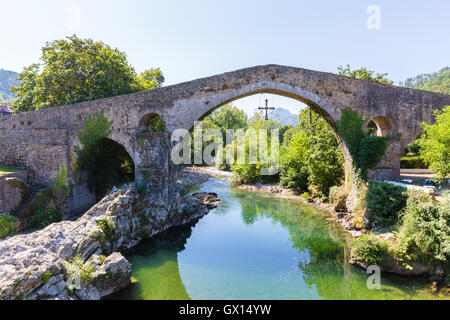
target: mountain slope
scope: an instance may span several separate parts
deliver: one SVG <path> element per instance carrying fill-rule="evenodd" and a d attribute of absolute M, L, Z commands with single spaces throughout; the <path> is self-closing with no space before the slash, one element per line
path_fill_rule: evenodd
<path fill-rule="evenodd" d="M 450 67 L 446 67 L 437 72 L 430 74 L 422 74 L 415 77 L 407 79 L 404 83 L 401 83 L 403 86 L 411 88 L 424 90 L 447 94 L 450 94 Z"/>
<path fill-rule="evenodd" d="M 295 114 L 289 113 L 291 112 L 283 108 L 277 108 L 271 113 L 270 114 L 269 118 L 277 121 L 282 125 L 291 125 L 295 127 L 298 124 L 299 120 L 299 116 Z"/>
<path fill-rule="evenodd" d="M 7 101 L 13 98 L 14 97 L 10 91 L 10 87 L 13 85 L 18 85 L 19 83 L 20 82 L 14 80 L 20 75 L 18 73 L 11 71 L 0 69 L 0 101 Z"/>

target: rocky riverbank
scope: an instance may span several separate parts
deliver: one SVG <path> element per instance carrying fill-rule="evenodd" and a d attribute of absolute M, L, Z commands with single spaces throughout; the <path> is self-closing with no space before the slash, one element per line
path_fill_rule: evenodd
<path fill-rule="evenodd" d="M 33 233 L 6 238 L 0 241 L 0 299 L 95 300 L 107 296 L 128 286 L 131 280 L 131 266 L 121 253 L 135 246 L 143 239 L 149 238 L 173 226 L 182 225 L 201 217 L 215 207 L 220 200 L 216 194 L 200 193 L 183 197 L 174 205 L 165 207 L 151 201 L 138 193 L 132 183 L 121 189 L 113 191 L 76 221 L 65 221 L 51 225 L 44 229 Z"/>

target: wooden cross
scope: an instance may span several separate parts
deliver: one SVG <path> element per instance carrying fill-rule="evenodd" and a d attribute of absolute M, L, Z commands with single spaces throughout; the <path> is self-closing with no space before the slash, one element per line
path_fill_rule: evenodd
<path fill-rule="evenodd" d="M 273 107 L 269 107 L 268 105 L 269 101 L 268 99 L 264 100 L 266 101 L 266 107 L 260 107 L 257 109 L 261 110 L 265 110 L 265 120 L 266 120 L 270 119 L 268 117 L 268 111 L 271 110 L 275 110 L 275 108 Z"/>

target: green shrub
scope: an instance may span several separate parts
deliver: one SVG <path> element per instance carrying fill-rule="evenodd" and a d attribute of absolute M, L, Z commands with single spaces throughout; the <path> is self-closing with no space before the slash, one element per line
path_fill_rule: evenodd
<path fill-rule="evenodd" d="M 99 227 L 103 232 L 105 236 L 105 239 L 109 241 L 113 240 L 115 236 L 115 224 L 113 220 L 109 219 L 100 219 L 96 221 Z"/>
<path fill-rule="evenodd" d="M 54 181 L 52 187 L 52 191 L 54 198 L 58 200 L 63 201 L 69 197 L 70 193 L 70 188 L 66 185 L 68 185 L 68 173 L 67 169 L 65 165 L 64 164 L 58 172 L 57 171 L 57 176 Z"/>
<path fill-rule="evenodd" d="M 332 186 L 334 187 L 330 188 L 329 197 L 328 199 L 329 203 L 333 204 L 335 199 L 335 195 L 339 192 L 340 188 L 339 186 Z"/>
<path fill-rule="evenodd" d="M 94 271 L 94 265 L 85 263 L 81 255 L 76 256 L 70 260 L 70 262 L 65 265 L 67 276 L 69 278 L 73 276 L 79 276 L 80 278 L 80 283 L 87 286 L 91 283 Z"/>
<path fill-rule="evenodd" d="M 24 225 L 26 229 L 33 228 L 43 228 L 53 223 L 61 221 L 62 215 L 60 208 L 54 205 L 54 196 L 52 190 L 45 189 L 40 191 L 36 196 L 31 204 L 24 214 L 25 222 L 24 220 Z"/>
<path fill-rule="evenodd" d="M 360 259 L 373 265 L 377 265 L 382 262 L 386 260 L 388 256 L 387 251 L 387 243 L 378 239 L 372 234 L 368 235 L 364 235 L 358 238 L 353 241 L 353 252 L 354 256 Z"/>
<path fill-rule="evenodd" d="M 12 236 L 17 232 L 16 227 L 15 222 L 16 224 L 17 220 L 15 217 L 6 215 L 0 215 L 0 239 L 10 236 Z"/>
<path fill-rule="evenodd" d="M 404 169 L 428 169 L 428 167 L 421 158 L 417 156 L 415 157 L 406 156 L 401 158 L 401 168 Z"/>
<path fill-rule="evenodd" d="M 395 224 L 398 220 L 399 214 L 405 207 L 407 203 L 407 197 L 406 188 L 387 183 L 374 182 L 369 185 L 366 197 L 368 213 L 367 214 L 367 218 L 373 222 L 377 222 L 383 225 L 388 225 Z"/>
<path fill-rule="evenodd" d="M 398 234 L 399 236 L 399 242 L 395 252 L 398 259 L 407 261 L 410 260 L 429 264 L 442 263 L 448 263 L 450 256 L 450 203 L 440 204 L 430 202 L 424 203 L 419 203 L 416 201 L 411 201 L 403 212 Z"/>

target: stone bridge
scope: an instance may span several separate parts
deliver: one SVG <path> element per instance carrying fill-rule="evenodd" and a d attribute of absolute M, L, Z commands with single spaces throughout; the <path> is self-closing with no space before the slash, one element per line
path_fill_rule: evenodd
<path fill-rule="evenodd" d="M 32 172 L 32 183 L 46 186 L 51 184 L 62 164 L 70 168 L 69 179 L 72 186 L 71 209 L 75 210 L 91 205 L 92 199 L 83 185 L 75 185 L 72 167 L 75 157 L 74 147 L 80 145 L 76 134 L 81 130 L 86 116 L 104 110 L 105 117 L 113 121 L 113 131 L 110 138 L 124 146 L 134 161 L 136 169 L 136 179 L 141 179 L 145 171 L 149 172 L 162 195 L 162 199 L 167 199 L 172 193 L 168 190 L 176 174 L 175 166 L 170 165 L 170 133 L 179 128 L 191 129 L 195 121 L 203 118 L 217 108 L 240 98 L 259 93 L 271 93 L 293 98 L 310 106 L 324 117 L 335 130 L 335 120 L 340 119 L 342 110 L 348 106 L 367 119 L 371 119 L 378 125 L 378 135 L 385 136 L 389 135 L 398 137 L 391 140 L 386 156 L 380 166 L 390 168 L 398 175 L 400 164 L 400 153 L 421 133 L 420 122 L 433 122 L 433 111 L 450 104 L 450 96 L 354 79 L 333 74 L 277 65 L 267 65 L 249 68 L 149 91 L 76 104 L 0 118 L 0 163 L 27 168 Z M 167 132 L 163 134 L 145 133 L 144 129 L 154 115 L 160 115 L 164 119 Z M 351 161 L 345 146 L 340 140 L 346 160 L 347 178 L 351 165 Z"/>

